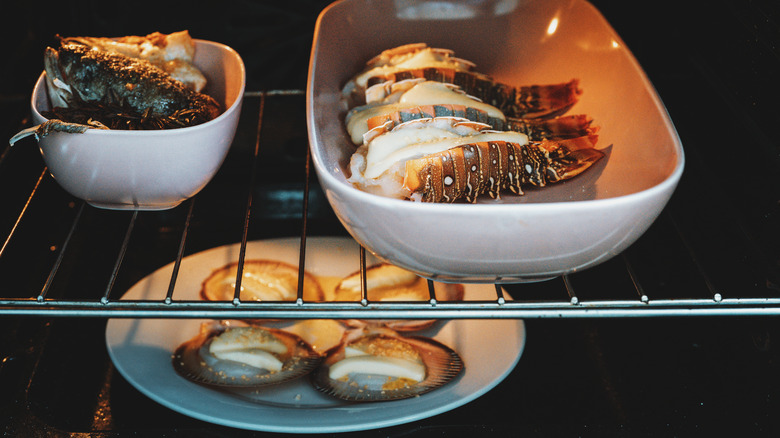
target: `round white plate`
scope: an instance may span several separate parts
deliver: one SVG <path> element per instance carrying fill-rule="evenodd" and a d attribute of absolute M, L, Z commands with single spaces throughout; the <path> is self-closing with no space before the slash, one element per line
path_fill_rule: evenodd
<path fill-rule="evenodd" d="M 252 430 L 295 433 L 315 433 L 357 431 L 390 426 L 419 420 L 462 406 L 493 388 L 514 368 L 522 353 L 525 343 L 525 328 L 522 320 L 458 320 L 446 321 L 418 334 L 431 336 L 458 351 L 465 364 L 464 372 L 454 382 L 419 397 L 397 401 L 356 404 L 333 399 L 315 390 L 305 378 L 249 396 L 213 390 L 188 381 L 177 374 L 171 364 L 171 354 L 178 345 L 196 335 L 203 320 L 183 319 L 112 319 L 107 323 L 106 338 L 109 354 L 118 371 L 138 390 L 155 401 L 173 410 L 197 419 L 221 425 Z M 306 268 L 315 275 L 345 276 L 359 268 L 359 246 L 350 238 L 307 238 Z M 238 258 L 238 244 L 215 248 L 183 258 L 174 296 L 178 300 L 197 299 L 201 282 L 214 270 Z M 296 238 L 249 242 L 247 248 L 247 257 L 280 260 L 297 265 L 300 240 Z M 171 263 L 136 283 L 122 299 L 161 299 L 165 296 L 173 267 Z M 465 285 L 465 300 L 495 299 L 495 288 L 491 285 Z"/>

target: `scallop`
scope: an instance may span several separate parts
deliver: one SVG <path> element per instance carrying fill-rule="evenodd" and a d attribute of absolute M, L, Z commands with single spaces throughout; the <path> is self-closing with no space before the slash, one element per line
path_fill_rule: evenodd
<path fill-rule="evenodd" d="M 279 261 L 263 260 L 245 260 L 243 267 L 241 286 L 240 299 L 244 301 L 293 301 L 297 299 L 298 283 L 299 272 L 298 267 Z M 216 270 L 202 283 L 201 296 L 204 300 L 219 301 L 232 301 L 234 297 L 236 284 L 238 263 L 234 262 Z M 316 278 L 304 269 L 303 299 L 310 301 L 324 301 L 324 293 Z"/>
<path fill-rule="evenodd" d="M 312 319 L 297 321 L 282 328 L 283 330 L 297 335 L 313 347 L 314 350 L 323 355 L 340 344 L 343 338 L 345 332 L 345 328 L 339 321 L 326 319 Z"/>
<path fill-rule="evenodd" d="M 404 337 L 388 328 L 377 332 L 365 334 L 342 344 L 340 348 L 332 350 L 321 366 L 310 376 L 314 387 L 320 391 L 342 400 L 360 402 L 388 401 L 410 398 L 429 392 L 446 384 L 455 378 L 463 371 L 464 365 L 460 356 L 449 347 L 433 339 L 424 337 Z"/>
<path fill-rule="evenodd" d="M 192 381 L 209 386 L 228 388 L 254 388 L 286 382 L 308 374 L 318 366 L 322 360 L 322 356 L 298 336 L 284 331 L 252 325 L 210 322 L 202 324 L 200 333 L 177 348 L 172 357 L 173 368 L 182 376 Z"/>
<path fill-rule="evenodd" d="M 388 263 L 380 263 L 366 268 L 367 297 L 369 301 L 387 302 L 392 301 L 427 301 L 431 299 L 427 280 L 411 272 Z M 361 285 L 360 272 L 356 272 L 342 279 L 335 289 L 335 301 L 359 301 L 361 297 Z M 464 295 L 464 285 L 434 282 L 434 290 L 437 301 L 453 301 L 462 300 Z M 431 326 L 436 320 L 377 320 L 385 325 L 399 331 L 419 330 Z"/>

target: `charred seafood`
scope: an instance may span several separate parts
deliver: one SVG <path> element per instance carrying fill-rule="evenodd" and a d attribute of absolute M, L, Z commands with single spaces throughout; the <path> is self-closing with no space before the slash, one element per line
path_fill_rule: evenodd
<path fill-rule="evenodd" d="M 391 330 L 375 328 L 367 331 L 360 330 L 348 335 L 339 348 L 332 351 L 321 365 L 311 376 L 312 382 L 317 389 L 336 398 L 350 401 L 363 402 L 395 400 L 418 396 L 440 387 L 449 382 L 460 374 L 463 369 L 462 359 L 454 350 L 432 339 L 423 337 L 404 337 Z"/>
<path fill-rule="evenodd" d="M 221 110 L 218 101 L 199 91 L 206 85 L 206 78 L 192 63 L 195 46 L 187 30 L 167 35 L 156 33 L 141 37 L 132 36 L 115 39 L 86 37 L 62 38 L 58 48 L 47 47 L 44 57 L 45 78 L 52 109 L 41 114 L 49 120 L 40 125 L 23 130 L 9 140 L 11 145 L 32 134 L 37 140 L 51 132 L 82 133 L 89 129 L 143 130 L 180 128 L 202 124 L 217 117 Z"/>
<path fill-rule="evenodd" d="M 44 60 L 48 90 L 54 108 L 44 116 L 80 124 L 90 119 L 97 120 L 112 129 L 159 129 L 192 126 L 211 120 L 219 114 L 219 104 L 212 98 L 189 88 L 146 60 L 132 58 L 116 53 L 103 51 L 77 43 L 64 43 L 57 49 L 47 47 Z"/>
<path fill-rule="evenodd" d="M 486 76 L 472 71 L 473 63 L 454 57 L 450 50 L 430 48 L 423 44 L 412 44 L 383 52 L 367 64 L 367 68 L 344 86 L 342 95 L 349 108 L 345 121 L 351 139 L 359 147 L 351 157 L 349 182 L 361 190 L 385 196 L 424 202 L 474 202 L 482 195 L 499 198 L 501 190 L 523 195 L 522 186 L 531 185 L 539 187 L 571 178 L 583 172 L 605 155 L 595 148 L 598 130 L 587 115 L 560 116 L 577 102 L 582 92 L 576 79 L 562 84 L 515 87 L 495 82 Z"/>
<path fill-rule="evenodd" d="M 222 323 L 210 322 L 202 324 L 200 333 L 177 348 L 172 357 L 173 368 L 182 376 L 197 383 L 217 387 L 257 387 L 282 383 L 298 378 L 309 373 L 319 365 L 321 357 L 310 345 L 294 334 L 269 328 L 232 323 Z"/>
<path fill-rule="evenodd" d="M 116 38 L 92 37 L 70 37 L 62 38 L 62 43 L 76 43 L 104 51 L 118 53 L 133 58 L 146 60 L 170 74 L 173 78 L 180 81 L 190 88 L 198 92 L 202 91 L 206 84 L 206 79 L 202 72 L 193 64 L 195 49 L 195 44 L 188 31 L 184 30 L 167 34 L 156 32 L 143 36 L 127 36 Z"/>

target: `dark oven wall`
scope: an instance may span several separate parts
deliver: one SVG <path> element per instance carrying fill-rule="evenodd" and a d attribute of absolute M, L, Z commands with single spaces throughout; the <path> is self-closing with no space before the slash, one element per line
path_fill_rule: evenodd
<path fill-rule="evenodd" d="M 38 3 L 18 1 L 4 2 L 3 39 L 9 51 L 9 60 L 13 58 L 15 69 L 3 68 L 0 74 L 0 91 L 3 95 L 25 93 L 33 86 L 37 71 L 42 70 L 42 54 L 46 45 L 56 44 L 55 35 L 68 36 L 108 36 L 143 35 L 157 31 L 165 33 L 187 29 L 193 37 L 220 42 L 235 48 L 242 56 L 247 68 L 247 90 L 290 89 L 304 89 L 315 22 L 319 12 L 331 2 L 323 0 L 270 2 L 266 1 L 144 1 L 122 2 L 94 1 L 73 1 L 65 3 L 46 0 Z"/>

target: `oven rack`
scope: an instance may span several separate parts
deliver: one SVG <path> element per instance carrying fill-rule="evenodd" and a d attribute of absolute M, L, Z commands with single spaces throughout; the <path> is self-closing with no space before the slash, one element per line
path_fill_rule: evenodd
<path fill-rule="evenodd" d="M 661 264 L 655 271 L 644 269 L 645 260 L 659 256 L 636 245 L 608 262 L 585 271 L 566 275 L 538 284 L 495 284 L 496 296 L 495 300 L 447 302 L 436 301 L 432 280 L 428 281 L 431 298 L 424 302 L 369 302 L 365 297 L 366 250 L 360 247 L 359 268 L 363 282 L 363 299 L 358 302 L 306 302 L 299 297 L 295 302 L 243 302 L 238 299 L 214 302 L 179 300 L 173 293 L 178 274 L 178 267 L 186 253 L 189 226 L 199 194 L 178 208 L 185 209 L 174 267 L 169 289 L 159 291 L 159 298 L 152 300 L 127 300 L 115 297 L 123 293 L 115 285 L 137 222 L 144 215 L 154 215 L 160 212 L 127 212 L 127 227 L 116 231 L 125 235 L 117 253 L 101 255 L 114 261 L 111 273 L 101 297 L 86 299 L 51 297 L 49 291 L 69 253 L 69 248 L 86 210 L 96 210 L 82 201 L 70 201 L 74 216 L 62 241 L 58 244 L 46 280 L 36 292 L 0 289 L 0 315 L 66 317 L 157 318 L 227 318 L 284 319 L 317 318 L 402 319 L 532 318 L 645 317 L 751 315 L 780 315 L 780 298 L 769 280 L 769 287 L 748 288 L 752 294 L 734 290 L 717 282 L 717 268 L 712 267 L 712 255 L 703 256 L 709 249 L 699 247 L 689 239 L 672 202 L 658 220 L 663 238 L 675 241 L 674 246 L 683 249 L 683 254 L 677 257 L 689 261 L 683 269 L 685 280 L 677 287 L 660 287 L 664 293 L 655 294 L 659 287 L 652 273 L 672 268 Z M 303 99 L 305 92 L 298 90 L 246 92 L 244 107 L 255 106 L 257 114 L 248 194 L 244 211 L 239 268 L 243 265 L 252 219 L 254 190 L 263 146 L 260 141 L 269 100 Z M 0 248 L 0 264 L 10 243 L 18 238 L 17 227 L 26 221 L 42 185 L 55 184 L 44 167 L 5 237 Z M 318 187 L 312 180 L 309 154 L 306 146 L 300 236 L 301 242 L 299 278 L 303 275 L 311 198 Z M 8 150 L 0 156 L 0 172 L 8 171 L 13 154 Z M 615 284 L 614 277 L 623 279 Z"/>

